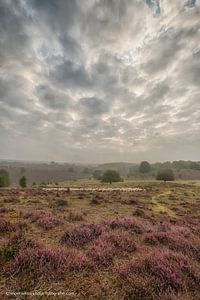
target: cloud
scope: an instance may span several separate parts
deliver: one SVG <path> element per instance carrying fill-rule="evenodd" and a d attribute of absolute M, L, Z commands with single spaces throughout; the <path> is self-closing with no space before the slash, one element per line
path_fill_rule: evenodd
<path fill-rule="evenodd" d="M 0 134 L 2 146 L 0 152 L 0 158 L 73 161 L 86 162 L 122 161 L 186 159 L 199 159 L 197 150 L 200 145 L 199 133 L 200 127 L 199 105 L 200 51 L 199 37 L 200 29 L 200 6 L 198 1 L 192 0 L 183 1 L 163 0 L 90 0 L 86 1 L 76 0 L 20 0 L 16 1 L 2 0 L 0 5 Z"/>

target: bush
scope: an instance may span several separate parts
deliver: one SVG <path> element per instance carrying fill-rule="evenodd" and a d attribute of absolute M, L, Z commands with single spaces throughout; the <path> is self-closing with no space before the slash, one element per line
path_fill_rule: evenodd
<path fill-rule="evenodd" d="M 31 211 L 24 212 L 23 216 L 25 219 L 29 219 L 31 222 L 36 222 L 40 217 L 45 215 L 45 213 L 46 212 L 42 211 L 33 210 Z"/>
<path fill-rule="evenodd" d="M 145 212 L 144 211 L 140 209 L 136 209 L 133 213 L 133 216 L 144 217 L 145 217 Z"/>
<path fill-rule="evenodd" d="M 100 236 L 89 249 L 89 255 L 93 260 L 96 266 L 99 267 L 106 267 L 110 266 L 113 262 L 113 259 L 116 254 L 124 254 L 128 253 L 133 252 L 136 250 L 136 246 L 131 235 L 127 232 L 122 230 L 114 230 L 116 231 L 107 232 L 103 232 Z"/>
<path fill-rule="evenodd" d="M 102 182 L 109 183 L 111 184 L 113 182 L 118 182 L 122 181 L 122 180 L 119 173 L 117 171 L 113 170 L 107 170 L 102 176 Z"/>
<path fill-rule="evenodd" d="M 63 222 L 57 218 L 53 216 L 49 215 L 44 216 L 40 217 L 39 218 L 36 222 L 36 223 L 38 226 L 43 228 L 44 229 L 48 230 L 53 228 L 57 226 L 62 224 Z"/>
<path fill-rule="evenodd" d="M 162 169 L 164 170 L 160 170 L 157 175 L 156 178 L 157 180 L 170 181 L 174 181 L 175 179 L 174 174 L 172 169 Z"/>
<path fill-rule="evenodd" d="M 144 232 L 144 227 L 141 222 L 137 219 L 133 217 L 124 217 L 124 218 L 112 220 L 105 223 L 105 225 L 106 225 L 113 229 L 120 228 L 130 229 L 134 232 L 140 234 Z"/>
<path fill-rule="evenodd" d="M 145 174 L 145 173 L 149 173 L 151 169 L 151 165 L 146 161 L 142 161 L 140 164 L 139 168 L 139 172 Z"/>
<path fill-rule="evenodd" d="M 61 236 L 60 242 L 63 244 L 70 245 L 68 246 L 80 247 L 88 243 L 98 237 L 102 233 L 102 229 L 100 225 L 90 224 L 87 225 L 83 224 L 83 225 L 75 227 L 74 229 L 66 231 L 62 237 Z"/>
<path fill-rule="evenodd" d="M 16 257 L 14 261 L 10 267 L 10 273 L 14 276 L 20 274 L 24 274 L 29 277 L 29 276 L 35 280 L 43 279 L 43 280 L 62 279 L 66 276 L 66 272 L 69 270 L 76 270 L 78 271 L 82 269 L 91 267 L 88 261 L 84 255 L 74 250 L 68 250 L 61 248 L 57 248 L 37 247 L 39 248 L 31 249 L 29 248 L 20 252 Z"/>
<path fill-rule="evenodd" d="M 166 246 L 171 250 L 178 251 L 176 252 L 181 252 L 186 255 L 191 256 L 192 256 L 197 259 L 200 260 L 200 243 L 192 241 L 189 240 L 180 235 L 180 232 L 176 231 L 172 231 L 170 232 L 161 232 L 147 233 L 144 240 L 146 244 L 152 245 L 153 246 L 157 246 L 162 245 Z"/>
<path fill-rule="evenodd" d="M 8 187 L 10 184 L 10 180 L 9 175 L 7 171 L 3 169 L 1 169 L 0 172 L 0 187 Z"/>
<path fill-rule="evenodd" d="M 133 294 L 133 297 L 130 299 L 155 299 L 155 295 L 159 299 L 162 294 L 167 291 L 173 291 L 176 293 L 180 291 L 184 291 L 193 290 L 193 288 L 198 289 L 200 286 L 200 276 L 199 269 L 189 259 L 189 258 L 180 253 L 178 253 L 168 250 L 160 250 L 160 249 L 151 253 L 127 263 L 120 265 L 117 269 L 118 279 L 119 283 L 123 286 L 125 293 Z M 146 298 L 142 298 L 141 295 L 144 296 L 144 293 L 146 293 Z M 135 280 L 137 283 L 137 289 L 135 286 Z M 144 290 L 144 285 L 146 288 L 146 292 Z M 145 284 L 149 281 L 149 285 Z"/>
<path fill-rule="evenodd" d="M 19 181 L 19 185 L 23 188 L 25 188 L 27 185 L 27 180 L 25 176 L 22 176 Z"/>
<path fill-rule="evenodd" d="M 15 228 L 13 224 L 12 224 L 4 218 L 1 218 L 0 221 L 0 233 L 2 233 L 11 232 L 15 230 Z"/>
<path fill-rule="evenodd" d="M 70 211 L 68 214 L 67 220 L 68 219 L 70 221 L 82 221 L 84 218 L 82 213 L 77 211 Z"/>
<path fill-rule="evenodd" d="M 54 201 L 54 205 L 58 207 L 65 207 L 69 206 L 68 201 L 62 198 L 56 198 Z"/>

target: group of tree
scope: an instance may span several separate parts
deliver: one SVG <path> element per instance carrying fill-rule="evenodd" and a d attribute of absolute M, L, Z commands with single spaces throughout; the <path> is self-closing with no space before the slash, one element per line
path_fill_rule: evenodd
<path fill-rule="evenodd" d="M 120 175 L 117 171 L 113 170 L 108 170 L 104 172 L 102 176 L 101 181 L 105 183 L 109 183 L 111 184 L 113 182 L 118 182 L 122 181 L 122 179 Z"/>
<path fill-rule="evenodd" d="M 174 173 L 172 169 L 162 169 L 164 170 L 159 170 L 156 177 L 157 180 L 170 181 L 176 180 L 175 179 Z"/>
<path fill-rule="evenodd" d="M 170 181 L 175 180 L 175 178 L 174 173 L 172 168 L 162 167 L 157 170 L 152 170 L 152 167 L 150 163 L 146 161 L 142 161 L 139 166 L 138 169 L 139 175 L 140 173 L 143 179 L 145 175 L 146 176 L 153 176 L 151 177 L 158 179 L 156 180 Z M 102 182 L 107 182 L 109 183 L 122 181 L 122 179 L 119 172 L 118 172 L 114 170 L 108 170 L 104 172 L 101 170 L 96 169 L 93 173 L 93 178 Z M 135 166 L 133 171 L 132 169 L 132 174 L 135 172 L 136 175 L 136 171 Z"/>
<path fill-rule="evenodd" d="M 99 180 L 104 183 L 109 183 L 111 184 L 113 182 L 118 182 L 122 181 L 122 179 L 119 173 L 115 170 L 107 170 L 104 172 L 101 170 L 95 170 L 93 173 L 93 178 L 97 180 Z"/>
<path fill-rule="evenodd" d="M 171 181 L 175 180 L 175 178 L 173 170 L 170 168 L 162 168 L 158 170 L 156 175 L 156 179 L 159 180 L 167 181 Z M 139 168 L 139 172 L 143 174 L 146 174 L 150 172 L 152 168 L 151 167 L 150 163 L 146 161 L 142 161 L 140 164 Z"/>
<path fill-rule="evenodd" d="M 7 171 L 3 169 L 1 169 L 0 172 L 0 187 L 8 187 L 10 184 L 10 180 L 9 175 Z"/>
<path fill-rule="evenodd" d="M 0 172 L 0 188 L 8 187 L 10 184 L 10 179 L 9 174 L 7 170 L 1 169 Z M 19 185 L 24 188 L 27 186 L 27 180 L 25 176 L 22 176 L 19 181 Z"/>

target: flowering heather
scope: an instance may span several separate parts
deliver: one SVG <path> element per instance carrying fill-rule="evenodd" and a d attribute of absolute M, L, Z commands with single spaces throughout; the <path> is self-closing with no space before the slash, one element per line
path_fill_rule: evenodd
<path fill-rule="evenodd" d="M 113 246 L 113 248 L 121 252 L 132 252 L 136 250 L 136 246 L 132 236 L 127 232 L 119 229 L 119 230 L 112 231 L 108 232 L 103 232 L 96 242 L 100 241 L 100 240 L 106 244 L 107 243 L 111 243 Z"/>
<path fill-rule="evenodd" d="M 94 244 L 89 247 L 89 251 L 88 252 L 89 256 L 93 259 L 94 263 L 99 267 L 104 266 L 108 266 L 112 264 L 114 255 L 119 254 L 119 253 L 124 254 L 128 252 L 132 252 L 136 250 L 136 246 L 131 235 L 128 232 L 120 230 L 114 230 L 116 231 L 107 232 L 103 232 L 97 240 L 95 240 Z"/>
<path fill-rule="evenodd" d="M 92 260 L 93 261 L 95 266 L 99 268 L 104 267 L 108 267 L 113 264 L 113 257 L 115 253 L 115 249 L 112 243 L 110 242 L 105 242 L 104 240 L 100 239 L 95 243 L 95 244 L 90 247 L 88 251 L 88 255 Z"/>
<path fill-rule="evenodd" d="M 84 218 L 83 214 L 80 212 L 73 210 L 75 211 L 70 211 L 68 214 L 67 220 L 68 219 L 70 221 L 82 221 Z"/>
<path fill-rule="evenodd" d="M 27 228 L 28 225 L 26 221 L 22 220 L 17 220 L 19 221 L 14 222 L 13 226 L 15 227 L 15 230 L 21 230 Z"/>
<path fill-rule="evenodd" d="M 180 291 L 184 291 L 195 288 L 200 288 L 200 272 L 199 268 L 190 261 L 189 258 L 180 253 L 177 253 L 166 249 L 164 250 L 157 250 L 149 254 L 147 254 L 131 262 L 122 265 L 117 268 L 118 279 L 120 284 L 129 292 L 135 292 L 135 280 L 136 276 L 140 278 L 141 284 L 141 290 L 143 290 L 143 278 L 153 279 L 152 284 L 150 287 L 151 292 L 149 295 L 149 299 L 152 299 L 152 295 L 155 293 L 161 294 L 166 291 L 170 290 L 176 292 Z"/>
<path fill-rule="evenodd" d="M 88 243 L 98 237 L 102 232 L 102 228 L 100 225 L 92 224 L 82 224 L 84 225 L 77 226 L 71 230 L 66 231 L 62 237 L 61 238 L 61 243 L 71 246 L 78 247 L 80 247 Z"/>
<path fill-rule="evenodd" d="M 106 225 L 113 229 L 120 228 L 130 229 L 134 232 L 140 234 L 144 232 L 144 227 L 140 220 L 134 217 L 123 217 L 125 218 L 117 219 L 110 221 L 106 222 L 105 225 Z"/>
<path fill-rule="evenodd" d="M 14 210 L 11 209 L 6 207 L 1 207 L 0 209 L 0 213 L 5 214 L 3 213 L 8 213 Z"/>
<path fill-rule="evenodd" d="M 39 247 L 39 244 L 38 244 L 31 240 L 26 238 L 24 234 L 21 230 L 18 230 L 12 234 L 9 239 L 5 242 L 4 243 L 0 249 L 0 261 L 4 261 L 5 262 L 13 258 L 18 254 L 20 250 L 25 249 L 28 247 L 34 248 Z"/>
<path fill-rule="evenodd" d="M 43 211 L 31 210 L 33 211 L 29 211 L 24 213 L 24 218 L 27 219 L 31 220 L 31 222 L 36 222 L 41 216 L 45 214 L 45 212 Z"/>
<path fill-rule="evenodd" d="M 148 233 L 145 235 L 144 242 L 147 244 L 154 246 L 164 245 L 166 246 L 170 249 L 176 251 L 181 252 L 186 255 L 193 256 L 199 260 L 200 260 L 200 240 L 191 241 L 183 236 L 180 235 L 178 230 L 178 233 L 175 229 L 174 231 L 166 232 L 160 232 Z"/>
<path fill-rule="evenodd" d="M 41 217 L 36 221 L 36 223 L 38 226 L 43 228 L 47 230 L 50 229 L 51 229 L 57 226 L 62 224 L 62 221 L 57 218 L 50 215 L 45 215 Z"/>
<path fill-rule="evenodd" d="M 0 221 L 0 233 L 4 233 L 14 231 L 15 229 L 16 228 L 12 225 L 14 224 L 12 224 L 4 218 L 1 218 Z"/>
<path fill-rule="evenodd" d="M 68 250 L 61 248 L 53 248 L 40 247 L 33 249 L 28 249 L 21 251 L 16 257 L 14 261 L 10 266 L 10 273 L 15 276 L 18 274 L 25 274 L 31 277 L 35 280 L 42 278 L 45 280 L 60 279 L 65 277 L 67 271 L 72 270 L 79 270 L 90 267 L 90 264 L 87 259 L 84 255 L 76 251 L 72 250 Z"/>

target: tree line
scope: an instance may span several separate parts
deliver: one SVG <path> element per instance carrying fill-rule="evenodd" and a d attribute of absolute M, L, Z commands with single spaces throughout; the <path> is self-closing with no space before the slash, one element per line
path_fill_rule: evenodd
<path fill-rule="evenodd" d="M 6 187 L 10 186 L 10 177 L 8 171 L 7 171 L 3 169 L 1 169 L 0 172 L 0 188 Z M 24 176 L 22 176 L 19 180 L 19 185 L 23 188 L 25 188 L 27 185 L 27 178 Z"/>

